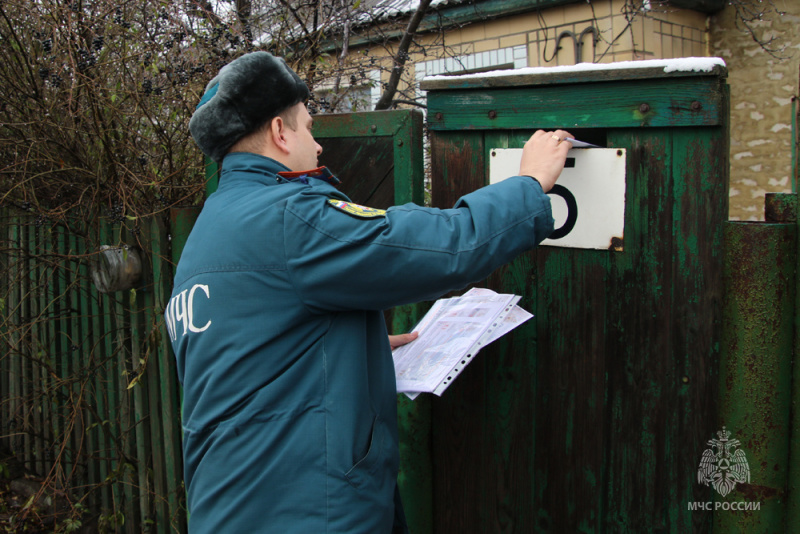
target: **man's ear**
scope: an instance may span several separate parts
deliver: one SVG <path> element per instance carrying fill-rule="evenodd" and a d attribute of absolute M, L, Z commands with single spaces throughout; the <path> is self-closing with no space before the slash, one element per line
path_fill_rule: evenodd
<path fill-rule="evenodd" d="M 287 125 L 285 122 L 280 116 L 276 116 L 271 120 L 269 129 L 274 145 L 282 152 L 289 154 L 290 149 L 286 135 Z"/>

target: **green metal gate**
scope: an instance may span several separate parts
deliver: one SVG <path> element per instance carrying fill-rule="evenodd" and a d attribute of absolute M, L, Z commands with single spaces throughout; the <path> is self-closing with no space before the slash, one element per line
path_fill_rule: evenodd
<path fill-rule="evenodd" d="M 422 82 L 428 96 L 428 126 L 431 132 L 434 206 L 450 207 L 457 197 L 487 184 L 491 149 L 521 146 L 535 129 L 566 128 L 583 141 L 627 151 L 625 230 L 621 242 L 609 242 L 609 250 L 586 250 L 543 246 L 493 273 L 486 284 L 495 291 L 523 295 L 521 305 L 536 317 L 482 353 L 433 406 L 433 446 L 435 532 L 687 532 L 711 530 L 711 511 L 687 511 L 688 502 L 712 500 L 710 488 L 697 484 L 697 466 L 707 442 L 715 430 L 720 331 L 722 225 L 728 214 L 728 90 L 724 68 L 716 67 L 713 72 L 664 72 L 663 68 L 439 79 Z"/>

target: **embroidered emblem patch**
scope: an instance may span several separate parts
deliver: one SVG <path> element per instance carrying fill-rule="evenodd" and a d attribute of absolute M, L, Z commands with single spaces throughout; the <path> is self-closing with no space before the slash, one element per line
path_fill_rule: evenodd
<path fill-rule="evenodd" d="M 336 199 L 328 199 L 328 203 L 339 210 L 354 216 L 367 219 L 372 218 L 384 217 L 386 213 L 386 210 L 377 209 L 364 206 Z"/>

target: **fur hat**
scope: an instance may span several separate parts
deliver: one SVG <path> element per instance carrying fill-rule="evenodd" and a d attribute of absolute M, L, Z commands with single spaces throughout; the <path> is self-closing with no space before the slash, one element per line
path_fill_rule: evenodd
<path fill-rule="evenodd" d="M 235 143 L 289 107 L 308 99 L 309 91 L 306 85 L 282 58 L 277 58 L 266 52 L 253 52 L 240 57 L 223 67 L 217 76 L 211 80 L 189 123 L 190 132 L 201 150 L 214 161 L 220 162 Z"/>

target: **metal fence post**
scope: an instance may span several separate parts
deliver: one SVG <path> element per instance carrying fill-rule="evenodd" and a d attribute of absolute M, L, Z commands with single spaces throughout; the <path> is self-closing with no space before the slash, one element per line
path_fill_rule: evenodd
<path fill-rule="evenodd" d="M 745 454 L 749 468 L 749 480 L 738 484 L 730 493 L 715 486 L 722 502 L 750 504 L 750 511 L 714 508 L 714 532 L 730 532 L 764 533 L 783 532 L 786 525 L 786 497 L 789 466 L 790 412 L 792 392 L 791 370 L 795 297 L 796 228 L 794 223 L 768 221 L 764 223 L 729 222 L 725 226 L 725 254 L 723 268 L 723 325 L 721 341 L 720 390 L 720 427 L 725 426 Z"/>

